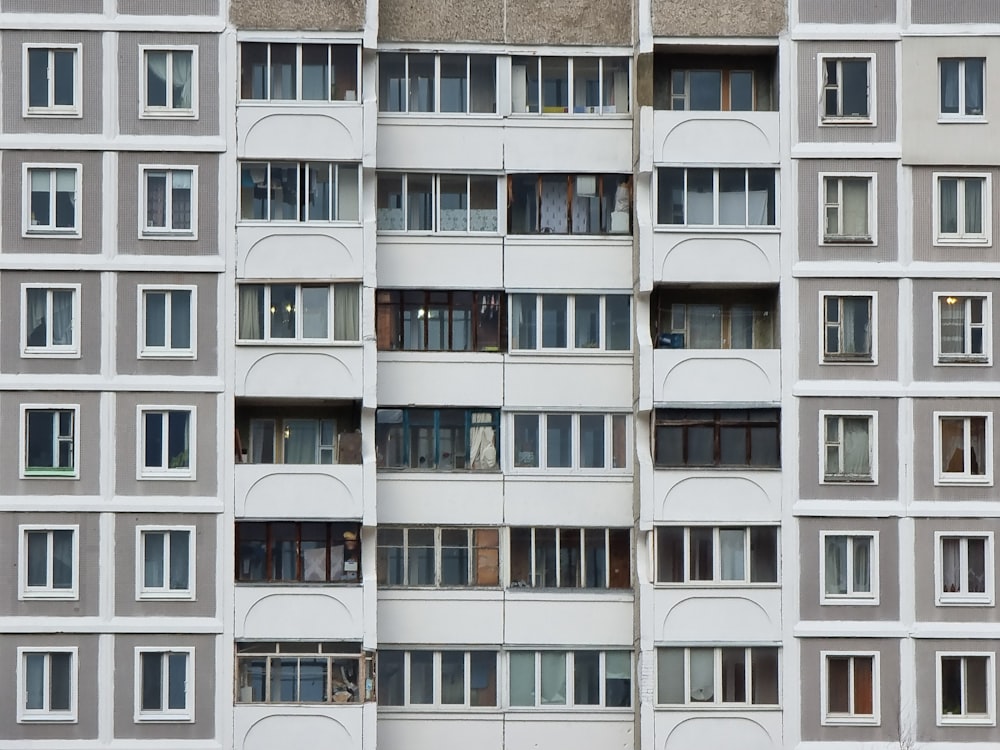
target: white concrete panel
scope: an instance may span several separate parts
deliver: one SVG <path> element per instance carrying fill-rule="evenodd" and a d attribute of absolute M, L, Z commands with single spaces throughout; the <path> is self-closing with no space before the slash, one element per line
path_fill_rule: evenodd
<path fill-rule="evenodd" d="M 632 236 L 570 237 L 546 235 L 525 237 L 508 237 L 505 244 L 504 261 L 504 278 L 507 289 L 537 290 L 556 289 L 562 291 L 569 290 L 632 291 L 633 285 L 631 268 Z"/>
<path fill-rule="evenodd" d="M 379 235 L 377 242 L 377 283 L 380 288 L 424 288 L 470 290 L 504 289 L 503 266 L 503 238 L 499 236 L 476 237 Z"/>
<path fill-rule="evenodd" d="M 284 639 L 341 640 L 362 640 L 363 622 L 362 585 L 346 585 L 284 586 L 269 584 L 236 584 L 235 589 L 235 638 L 278 640 Z"/>
<path fill-rule="evenodd" d="M 714 165 L 737 164 L 743 166 L 777 164 L 780 156 L 779 112 L 704 112 L 655 110 L 653 121 L 653 159 L 655 164 Z"/>
<path fill-rule="evenodd" d="M 361 104 L 352 104 L 316 106 L 299 106 L 284 103 L 277 105 L 242 105 L 237 108 L 237 159 L 302 159 L 306 154 L 310 160 L 332 160 L 361 161 L 363 148 L 363 108 Z"/>
<path fill-rule="evenodd" d="M 242 279 L 324 279 L 337 280 L 362 279 L 364 271 L 364 230 L 360 225 L 326 226 L 321 232 L 314 225 L 264 224 L 247 224 L 237 228 L 237 278 Z"/>
<path fill-rule="evenodd" d="M 555 119 L 533 118 L 511 118 L 505 131 L 504 164 L 506 170 L 525 172 L 608 173 L 632 173 L 632 130 L 631 119 L 597 121 L 563 118 Z"/>
<path fill-rule="evenodd" d="M 429 170 L 437 172 L 450 171 L 454 172 L 489 171 L 499 172 L 503 170 L 504 129 L 500 118 L 453 118 L 443 117 L 425 118 L 408 115 L 398 118 L 380 116 L 377 127 L 377 149 L 379 170 Z"/>
<path fill-rule="evenodd" d="M 301 706 L 286 704 L 282 705 L 236 705 L 233 709 L 235 747 L 239 750 L 271 750 L 282 747 L 289 748 L 308 747 L 313 750 L 362 750 L 363 707 L 359 705 Z"/>
<path fill-rule="evenodd" d="M 569 518 L 573 524 L 596 527 L 627 527 L 633 525 L 633 484 L 631 472 L 624 476 L 561 476 L 553 469 L 543 475 L 535 477 L 508 476 L 505 483 L 504 514 L 506 524 L 522 526 L 551 526 L 566 525 Z"/>
<path fill-rule="evenodd" d="M 306 466 L 266 464 L 237 464 L 235 468 L 236 500 L 235 516 L 246 518 L 290 519 L 298 520 L 335 518 L 339 520 L 361 519 L 363 514 L 363 469 L 361 465 Z"/>
<path fill-rule="evenodd" d="M 659 643 L 732 643 L 749 644 L 781 640 L 781 592 L 778 586 L 767 588 L 695 588 L 694 587 L 656 588 L 655 593 L 655 640 Z"/>
<path fill-rule="evenodd" d="M 726 233 L 702 234 L 657 231 L 653 233 L 653 283 L 704 283 L 707 277 L 715 284 L 738 283 L 777 283 L 780 271 L 779 260 L 779 236 L 776 232 L 746 233 L 738 235 Z"/>
<path fill-rule="evenodd" d="M 654 719 L 655 749 L 660 750 L 703 750 L 707 748 L 733 747 L 742 750 L 779 750 L 782 746 L 781 711 L 755 711 L 748 715 L 721 715 L 717 712 L 699 714 L 691 711 L 655 711 Z"/>
<path fill-rule="evenodd" d="M 498 473 L 484 474 L 472 472 L 463 473 L 455 472 L 444 476 L 413 472 L 379 472 L 377 481 L 378 523 L 386 524 L 502 525 L 504 521 L 503 510 L 503 476 Z"/>
<path fill-rule="evenodd" d="M 379 748 L 383 750 L 442 750 L 446 748 L 472 748 L 476 750 L 498 750 L 505 747 L 503 718 L 499 715 L 479 714 L 475 711 L 467 709 L 449 712 L 437 708 L 429 715 L 422 716 L 413 711 L 398 715 L 393 709 L 379 711 L 377 727 Z"/>
<path fill-rule="evenodd" d="M 509 715 L 505 723 L 504 750 L 565 750 L 572 748 L 591 750 L 630 750 L 635 747 L 633 711 L 614 712 L 615 718 L 602 718 L 603 709 L 591 709 L 586 712 L 578 711 L 553 712 L 540 716 Z"/>
<path fill-rule="evenodd" d="M 633 616 L 633 597 L 631 593 L 605 592 L 598 593 L 560 592 L 556 593 L 514 589 L 508 591 L 504 621 L 504 642 L 510 646 L 542 646 L 554 644 L 569 647 L 581 646 L 604 647 L 631 647 L 634 639 Z"/>
<path fill-rule="evenodd" d="M 713 403 L 781 403 L 780 349 L 729 350 L 658 349 L 654 351 L 654 404 Z"/>
<path fill-rule="evenodd" d="M 504 603 L 502 590 L 459 591 L 452 588 L 443 591 L 409 590 L 381 590 L 378 595 L 377 615 L 380 647 L 395 644 L 405 645 L 438 644 L 452 646 L 473 646 L 486 645 L 499 647 L 503 640 Z"/>
<path fill-rule="evenodd" d="M 282 347 L 249 345 L 236 347 L 236 360 L 235 395 L 260 397 L 360 399 L 363 393 L 362 348 L 361 343 L 354 345 L 319 347 L 286 346 Z"/>
<path fill-rule="evenodd" d="M 504 384 L 505 392 L 504 403 L 507 408 L 536 410 L 541 406 L 556 409 L 609 410 L 631 410 L 633 401 L 632 358 L 631 353 L 584 356 L 553 354 L 544 355 L 524 354 L 508 355 Z"/>
<path fill-rule="evenodd" d="M 436 352 L 418 353 L 380 352 L 378 359 L 378 376 L 377 385 L 378 403 L 384 405 L 406 405 L 410 404 L 485 407 L 500 407 L 503 399 L 503 357 L 499 354 L 477 353 L 440 353 Z"/>
<path fill-rule="evenodd" d="M 781 517 L 781 498 L 782 476 L 780 471 L 763 470 L 739 472 L 717 471 L 670 471 L 656 470 L 654 474 L 654 522 L 693 522 L 702 523 L 723 522 L 731 524 L 741 522 L 779 521 Z"/>

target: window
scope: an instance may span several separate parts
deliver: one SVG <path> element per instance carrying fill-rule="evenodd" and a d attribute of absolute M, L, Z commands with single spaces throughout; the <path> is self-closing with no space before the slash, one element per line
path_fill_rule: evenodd
<path fill-rule="evenodd" d="M 514 174 L 507 177 L 508 234 L 517 235 L 540 234 L 589 234 L 593 235 L 616 234 L 628 235 L 632 233 L 631 218 L 632 187 L 630 174 Z"/>
<path fill-rule="evenodd" d="M 775 584 L 778 579 L 778 536 L 776 527 L 761 526 L 739 527 L 695 527 L 663 526 L 655 528 L 656 584 Z"/>
<path fill-rule="evenodd" d="M 496 58 L 488 55 L 382 52 L 378 56 L 379 84 L 379 111 L 387 113 L 454 113 L 489 114 L 496 113 Z"/>
<path fill-rule="evenodd" d="M 934 215 L 934 233 L 936 245 L 989 245 L 991 241 L 991 228 L 992 206 L 990 175 L 946 174 L 934 173 L 935 209 Z"/>
<path fill-rule="evenodd" d="M 144 198 L 141 204 L 145 207 L 140 226 L 140 237 L 151 238 L 161 237 L 175 239 L 179 237 L 193 239 L 197 236 L 196 186 L 197 168 L 151 167 L 141 167 L 140 172 L 140 193 Z"/>
<path fill-rule="evenodd" d="M 195 439 L 196 431 L 194 407 L 138 407 L 139 423 L 138 433 L 141 437 L 138 446 L 138 479 L 195 479 Z"/>
<path fill-rule="evenodd" d="M 325 464 L 361 464 L 360 402 L 340 402 L 325 401 L 321 403 L 301 403 L 279 407 L 258 403 L 238 404 L 236 419 L 236 463 L 308 465 Z"/>
<path fill-rule="evenodd" d="M 821 72 L 820 79 L 822 83 L 822 104 L 821 124 L 874 124 L 873 108 L 872 104 L 875 100 L 875 76 L 873 75 L 874 57 L 828 57 L 820 55 L 819 60 Z"/>
<path fill-rule="evenodd" d="M 956 534 L 936 532 L 935 536 L 938 558 L 936 567 L 937 583 L 937 605 L 957 604 L 992 605 L 994 596 L 992 534 Z"/>
<path fill-rule="evenodd" d="M 360 45 L 353 44 L 240 42 L 241 75 L 241 96 L 242 100 L 328 102 L 358 102 Z"/>
<path fill-rule="evenodd" d="M 632 704 L 632 653 L 627 651 L 515 651 L 509 653 L 509 701 L 512 708 L 565 706 L 619 708 L 629 708 Z"/>
<path fill-rule="evenodd" d="M 18 692 L 17 723 L 36 722 L 76 722 L 78 694 L 77 681 L 77 647 L 39 649 L 18 647 L 17 652 L 18 676 Z"/>
<path fill-rule="evenodd" d="M 511 92 L 513 113 L 556 114 L 626 114 L 630 111 L 629 60 L 624 57 L 538 57 L 516 56 L 511 59 Z"/>
<path fill-rule="evenodd" d="M 297 703 L 302 704 L 357 703 L 374 699 L 372 680 L 375 674 L 373 654 L 362 650 L 361 643 L 315 642 L 236 642 L 237 703 Z"/>
<path fill-rule="evenodd" d="M 22 284 L 22 306 L 21 357 L 79 357 L 80 300 L 81 285 L 53 286 L 42 284 Z"/>
<path fill-rule="evenodd" d="M 18 558 L 20 562 L 20 599 L 58 599 L 73 600 L 78 599 L 78 526 L 49 526 L 21 525 L 20 530 L 20 550 Z"/>
<path fill-rule="evenodd" d="M 137 527 L 137 599 L 154 599 L 173 598 L 194 599 L 195 548 L 193 543 L 195 535 L 194 527 L 169 528 L 165 527 Z"/>
<path fill-rule="evenodd" d="M 592 351 L 630 351 L 632 342 L 631 297 L 627 295 L 575 294 L 577 295 L 520 293 L 510 296 L 510 350 L 571 350 L 579 352 Z"/>
<path fill-rule="evenodd" d="M 425 587 L 499 587 L 499 530 L 495 528 L 393 528 L 380 526 L 377 533 L 378 546 L 377 565 L 378 586 Z"/>
<path fill-rule="evenodd" d="M 513 414 L 513 469 L 518 470 L 562 470 L 576 472 L 580 470 L 630 470 L 629 429 L 631 422 L 628 414 L 578 414 L 560 413 L 540 414 Z"/>
<path fill-rule="evenodd" d="M 631 546 L 629 529 L 577 528 L 510 528 L 510 587 L 590 589 L 631 589 Z"/>
<path fill-rule="evenodd" d="M 239 303 L 238 338 L 240 342 L 289 343 L 316 343 L 347 342 L 356 343 L 360 341 L 360 309 L 361 285 L 357 282 L 328 284 L 298 284 L 294 283 L 242 284 L 238 287 Z"/>
<path fill-rule="evenodd" d="M 935 413 L 935 446 L 937 457 L 936 484 L 956 483 L 961 484 L 992 484 L 992 415 L 948 414 Z"/>
<path fill-rule="evenodd" d="M 654 344 L 658 348 L 685 349 L 767 349 L 776 348 L 778 330 L 776 290 L 747 290 L 733 289 L 704 291 L 660 289 L 654 291 L 652 298 Z"/>
<path fill-rule="evenodd" d="M 140 299 L 139 322 L 139 357 L 192 358 L 196 355 L 196 287 L 150 287 L 139 285 L 138 290 Z"/>
<path fill-rule="evenodd" d="M 376 223 L 378 231 L 398 231 L 443 233 L 487 232 L 494 233 L 498 231 L 498 183 L 496 175 L 432 174 L 380 172 L 377 176 L 377 200 Z"/>
<path fill-rule="evenodd" d="M 24 95 L 24 116 L 82 117 L 80 54 L 82 45 L 50 46 L 25 45 L 24 69 L 26 73 Z"/>
<path fill-rule="evenodd" d="M 863 294 L 821 294 L 823 317 L 821 336 L 824 343 L 822 362 L 827 363 L 875 363 L 875 316 L 876 310 L 875 295 Z"/>
<path fill-rule="evenodd" d="M 42 165 L 24 164 L 24 184 L 25 188 L 23 226 L 23 236 L 43 235 L 80 236 L 79 214 L 80 208 L 78 198 L 80 194 L 81 170 L 80 165 Z"/>
<path fill-rule="evenodd" d="M 683 409 L 657 409 L 654 418 L 654 465 L 661 468 L 704 467 L 736 467 L 779 468 L 780 409 L 737 409 L 719 410 Z"/>
<path fill-rule="evenodd" d="M 76 450 L 76 437 L 79 406 L 23 405 L 22 410 L 22 425 L 23 445 L 21 478 L 43 477 L 54 478 L 75 478 L 79 477 Z"/>
<path fill-rule="evenodd" d="M 301 222 L 359 222 L 360 167 L 355 163 L 306 162 L 240 162 L 240 219 L 244 221 Z"/>
<path fill-rule="evenodd" d="M 878 577 L 878 532 L 853 532 L 825 531 L 820 533 L 820 573 L 823 584 L 822 605 L 854 605 L 877 604 L 879 600 Z"/>
<path fill-rule="evenodd" d="M 821 652 L 824 677 L 822 687 L 823 725 L 878 725 L 880 721 L 878 653 L 852 654 L 833 652 Z"/>
<path fill-rule="evenodd" d="M 182 48 L 140 47 L 144 60 L 143 100 L 140 117 L 197 117 L 198 90 L 197 47 Z"/>
<path fill-rule="evenodd" d="M 938 62 L 940 82 L 940 120 L 982 119 L 985 113 L 984 102 L 985 58 L 940 58 Z"/>
<path fill-rule="evenodd" d="M 497 684 L 497 663 L 498 655 L 496 651 L 405 651 L 385 650 L 378 653 L 378 706 L 437 707 L 447 706 L 477 708 L 494 708 L 498 705 Z"/>
<path fill-rule="evenodd" d="M 726 647 L 657 647 L 657 705 L 686 705 L 690 707 L 703 707 L 737 705 L 778 705 L 779 681 L 778 647 L 757 647 L 730 646 Z"/>
<path fill-rule="evenodd" d="M 994 655 L 990 653 L 976 653 L 968 654 L 937 652 L 937 691 L 938 703 L 937 722 L 939 726 L 951 724 L 971 724 L 991 726 L 995 725 L 995 712 Z"/>
<path fill-rule="evenodd" d="M 499 415 L 497 410 L 412 408 L 402 409 L 383 408 L 376 411 L 376 446 L 377 468 L 384 469 L 423 470 L 444 472 L 453 470 L 468 471 L 499 471 L 498 439 Z"/>
<path fill-rule="evenodd" d="M 875 175 L 820 175 L 822 195 L 823 195 L 821 224 L 823 231 L 821 238 L 821 244 L 877 244 L 875 232 Z"/>
<path fill-rule="evenodd" d="M 136 673 L 135 721 L 177 721 L 194 722 L 194 696 L 194 650 L 190 648 L 178 649 L 136 648 Z"/>
<path fill-rule="evenodd" d="M 935 293 L 935 347 L 937 364 L 989 364 L 991 360 L 991 325 L 992 319 L 991 294 L 966 295 L 943 293 Z"/>
<path fill-rule="evenodd" d="M 776 191 L 777 173 L 774 169 L 658 167 L 656 171 L 657 225 L 663 227 L 776 227 Z"/>
<path fill-rule="evenodd" d="M 384 351 L 463 351 L 500 352 L 507 342 L 500 335 L 506 315 L 506 294 L 500 291 L 409 290 L 379 290 L 376 294 L 376 325 L 378 349 Z"/>
<path fill-rule="evenodd" d="M 246 522 L 236 523 L 237 581 L 248 583 L 358 583 L 361 579 L 360 524 L 354 523 L 301 522 Z"/>
<path fill-rule="evenodd" d="M 684 55 L 668 56 L 657 54 L 654 64 L 658 69 L 654 75 L 660 80 L 657 108 L 679 111 L 772 111 L 772 83 L 775 73 L 774 57 L 760 56 L 696 56 Z"/>
<path fill-rule="evenodd" d="M 820 428 L 823 434 L 822 483 L 861 482 L 877 483 L 877 413 L 830 413 L 820 411 Z"/>

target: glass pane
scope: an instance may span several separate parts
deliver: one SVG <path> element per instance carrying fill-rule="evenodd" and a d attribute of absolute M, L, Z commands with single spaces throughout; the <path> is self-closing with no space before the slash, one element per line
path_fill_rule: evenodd
<path fill-rule="evenodd" d="M 140 663 L 141 671 L 141 711 L 159 711 L 162 707 L 162 669 L 164 654 L 157 652 L 141 653 Z"/>
<path fill-rule="evenodd" d="M 746 703 L 746 648 L 722 648 L 722 701 L 732 703 Z"/>
<path fill-rule="evenodd" d="M 467 55 L 441 54 L 440 59 L 440 82 L 441 112 L 456 112 L 460 113 L 468 111 L 467 90 Z"/>
<path fill-rule="evenodd" d="M 580 430 L 580 468 L 603 468 L 605 464 L 605 415 L 582 414 L 579 418 Z"/>
<path fill-rule="evenodd" d="M 191 349 L 191 298 L 192 292 L 187 290 L 175 290 L 170 293 L 171 309 L 170 333 L 171 339 L 169 348 L 178 349 Z"/>
<path fill-rule="evenodd" d="M 296 83 L 296 51 L 297 45 L 272 43 L 270 46 L 271 58 L 270 83 L 270 98 L 276 100 L 291 100 L 297 98 Z"/>
<path fill-rule="evenodd" d="M 72 50 L 57 50 L 52 52 L 54 70 L 53 81 L 53 105 L 58 106 L 72 106 L 74 102 L 75 79 L 74 70 L 74 64 L 76 52 Z"/>
<path fill-rule="evenodd" d="M 538 424 L 539 416 L 531 414 L 515 414 L 514 419 L 514 467 L 539 467 L 538 442 Z"/>
<path fill-rule="evenodd" d="M 187 667 L 187 654 L 180 653 L 169 653 L 168 658 L 169 679 L 168 692 L 168 703 L 167 708 L 173 710 L 182 710 L 186 708 Z"/>
<path fill-rule="evenodd" d="M 410 655 L 410 675 L 409 684 L 410 693 L 409 704 L 432 704 L 434 699 L 433 670 L 433 652 L 413 651 Z"/>
<path fill-rule="evenodd" d="M 714 533 L 712 528 L 693 527 L 689 531 L 689 579 L 693 581 L 711 581 L 714 576 Z"/>
<path fill-rule="evenodd" d="M 441 655 L 441 704 L 465 704 L 465 653 L 460 651 L 456 652 L 444 651 Z"/>
<path fill-rule="evenodd" d="M 828 657 L 827 665 L 828 679 L 828 685 L 827 712 L 832 713 L 841 713 L 846 714 L 850 712 L 850 696 L 851 688 L 849 672 L 851 659 L 847 657 Z"/>
<path fill-rule="evenodd" d="M 48 80 L 49 50 L 40 48 L 29 48 L 28 53 L 28 107 L 46 107 L 50 106 Z"/>
<path fill-rule="evenodd" d="M 709 703 L 715 701 L 714 664 L 715 665 L 714 649 L 708 648 L 689 648 L 690 672 L 689 699 L 692 703 Z"/>
<path fill-rule="evenodd" d="M 629 707 L 631 703 L 631 654 L 627 651 L 609 651 L 605 653 L 606 666 L 605 703 L 606 707 Z"/>
<path fill-rule="evenodd" d="M 381 705 L 394 706 L 404 706 L 404 652 L 400 651 L 380 650 L 378 654 L 378 667 L 377 671 L 378 683 L 378 701 Z"/>
<path fill-rule="evenodd" d="M 574 669 L 574 705 L 600 705 L 600 653 L 595 651 L 578 651 L 573 653 Z"/>
<path fill-rule="evenodd" d="M 721 111 L 722 94 L 722 71 L 689 71 L 688 75 L 690 87 L 689 109 L 703 111 Z"/>
<path fill-rule="evenodd" d="M 567 468 L 572 466 L 572 415 L 564 415 L 548 414 L 546 421 L 546 463 L 549 468 Z"/>
<path fill-rule="evenodd" d="M 685 703 L 684 655 L 684 648 L 658 648 L 657 653 L 657 703 L 673 705 Z"/>
<path fill-rule="evenodd" d="M 754 74 L 750 71 L 733 71 L 729 73 L 730 93 L 730 111 L 749 111 L 753 110 L 753 94 Z"/>
<path fill-rule="evenodd" d="M 597 348 L 600 344 L 600 295 L 575 295 L 575 324 L 574 328 L 576 348 Z"/>
<path fill-rule="evenodd" d="M 842 60 L 840 64 L 843 77 L 841 84 L 842 100 L 842 116 L 847 117 L 867 117 L 869 113 L 868 90 L 868 60 Z"/>
<path fill-rule="evenodd" d="M 535 652 L 511 652 L 509 656 L 510 702 L 510 706 L 535 706 Z"/>
<path fill-rule="evenodd" d="M 170 590 L 185 590 L 189 588 L 190 544 L 190 531 L 171 531 L 170 536 Z"/>
<path fill-rule="evenodd" d="M 542 298 L 542 348 L 567 348 L 567 321 L 566 317 L 567 305 L 567 295 L 559 294 L 544 294 Z"/>
<path fill-rule="evenodd" d="M 497 706 L 497 679 L 496 670 L 497 656 L 495 652 L 472 651 L 470 655 L 470 706 Z"/>
<path fill-rule="evenodd" d="M 329 337 L 329 287 L 325 286 L 311 287 L 302 287 L 302 325 L 304 338 L 324 339 Z"/>
<path fill-rule="evenodd" d="M 166 553 L 165 547 L 166 543 L 166 535 L 162 532 L 145 532 L 143 536 L 144 558 L 144 580 L 143 585 L 148 588 L 163 588 L 165 580 L 164 562 Z"/>
<path fill-rule="evenodd" d="M 434 54 L 408 54 L 409 71 L 408 90 L 408 112 L 435 112 L 434 88 L 435 68 Z"/>
<path fill-rule="evenodd" d="M 71 696 L 71 664 L 72 654 L 67 652 L 54 652 L 49 654 L 50 664 L 49 680 L 50 702 L 49 708 L 53 711 L 69 711 Z"/>
<path fill-rule="evenodd" d="M 330 91 L 328 54 L 330 49 L 327 44 L 302 44 L 301 48 L 302 66 L 302 100 L 329 100 Z"/>
<path fill-rule="evenodd" d="M 566 705 L 566 652 L 541 652 L 541 705 Z"/>
<path fill-rule="evenodd" d="M 146 106 L 151 107 L 167 107 L 167 83 L 166 79 L 168 54 L 164 51 L 146 51 Z"/>

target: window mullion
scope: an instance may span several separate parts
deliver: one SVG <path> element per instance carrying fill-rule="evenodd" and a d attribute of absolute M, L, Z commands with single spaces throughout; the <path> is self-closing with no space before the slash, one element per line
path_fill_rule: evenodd
<path fill-rule="evenodd" d="M 712 197 L 713 207 L 713 226 L 719 226 L 721 221 L 720 198 L 720 191 L 721 187 L 720 180 L 720 169 L 713 169 L 713 193 Z"/>
<path fill-rule="evenodd" d="M 443 551 L 442 534 L 442 527 L 435 527 L 433 530 L 434 545 L 433 558 L 434 570 L 433 579 L 435 587 L 440 587 L 441 585 L 443 563 L 442 556 Z"/>
<path fill-rule="evenodd" d="M 691 549 L 690 534 L 691 528 L 689 527 L 684 527 L 683 532 L 683 558 L 682 562 L 683 568 L 683 582 L 688 583 L 692 580 L 690 579 Z"/>
<path fill-rule="evenodd" d="M 533 526 L 530 530 L 530 553 L 531 585 L 534 586 L 537 580 L 536 559 L 535 534 L 535 529 Z"/>

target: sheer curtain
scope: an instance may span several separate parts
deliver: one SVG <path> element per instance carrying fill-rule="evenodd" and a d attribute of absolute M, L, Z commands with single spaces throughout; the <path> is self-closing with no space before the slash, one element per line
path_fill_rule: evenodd
<path fill-rule="evenodd" d="M 953 178 L 947 179 L 938 179 L 939 201 L 939 233 L 944 234 L 958 234 L 958 180 Z"/>
<path fill-rule="evenodd" d="M 255 464 L 264 463 L 274 463 L 274 442 L 275 424 L 273 420 L 251 420 L 250 427 L 250 441 L 251 451 L 250 462 Z"/>
<path fill-rule="evenodd" d="M 43 347 L 47 345 L 47 324 L 46 315 L 47 289 L 28 288 L 26 295 L 27 319 L 26 323 L 27 345 Z"/>
<path fill-rule="evenodd" d="M 144 586 L 151 588 L 163 588 L 165 578 L 164 559 L 165 535 L 161 533 L 147 533 L 143 535 L 144 558 Z"/>
<path fill-rule="evenodd" d="M 359 325 L 360 307 L 360 284 L 334 284 L 334 339 L 338 341 L 358 341 L 360 337 Z"/>
<path fill-rule="evenodd" d="M 842 203 L 843 207 L 842 218 L 843 225 L 842 234 L 848 237 L 866 237 L 870 235 L 868 211 L 868 194 L 869 180 L 865 178 L 843 178 L 842 183 Z"/>
<path fill-rule="evenodd" d="M 192 105 L 192 53 L 184 51 L 174 51 L 172 55 L 173 65 L 173 107 L 180 109 L 190 109 Z"/>
<path fill-rule="evenodd" d="M 564 705 L 566 701 L 566 652 L 541 652 L 541 689 L 540 704 L 545 705 Z"/>
<path fill-rule="evenodd" d="M 848 475 L 855 476 L 867 476 L 871 475 L 869 436 L 869 418 L 844 418 L 842 423 L 843 429 L 842 439 L 843 461 L 843 472 Z"/>
<path fill-rule="evenodd" d="M 745 531 L 741 529 L 720 529 L 720 540 L 722 575 L 722 580 L 733 581 L 745 580 Z"/>
<path fill-rule="evenodd" d="M 285 419 L 284 424 L 284 464 L 313 464 L 317 462 L 318 424 L 316 420 L 308 419 Z"/>
<path fill-rule="evenodd" d="M 263 340 L 263 306 L 264 288 L 260 285 L 242 285 L 239 290 L 239 338 L 247 340 Z"/>
<path fill-rule="evenodd" d="M 942 563 L 942 591 L 946 593 L 953 592 L 959 592 L 961 588 L 960 570 L 961 566 L 961 541 L 957 539 L 943 539 L 941 551 Z"/>
<path fill-rule="evenodd" d="M 52 295 L 52 345 L 72 345 L 73 341 L 73 308 L 74 292 L 70 290 L 53 290 Z"/>
<path fill-rule="evenodd" d="M 847 538 L 843 536 L 830 536 L 825 539 L 824 561 L 825 567 L 825 590 L 828 595 L 847 594 Z"/>
<path fill-rule="evenodd" d="M 846 297 L 841 300 L 843 338 L 842 347 L 844 354 L 858 354 L 870 352 L 870 332 L 869 297 Z"/>
<path fill-rule="evenodd" d="M 965 234 L 977 234 L 982 232 L 983 224 L 983 178 L 965 178 L 963 182 L 964 192 L 964 225 L 962 229 Z"/>
<path fill-rule="evenodd" d="M 489 413 L 473 413 L 471 418 L 470 439 L 471 445 L 470 458 L 471 468 L 475 470 L 494 470 L 497 465 L 497 454 L 495 440 L 495 429 L 493 425 L 493 416 Z"/>
<path fill-rule="evenodd" d="M 867 593 L 871 591 L 871 540 L 867 538 L 853 538 L 853 592 L 858 593 Z"/>

